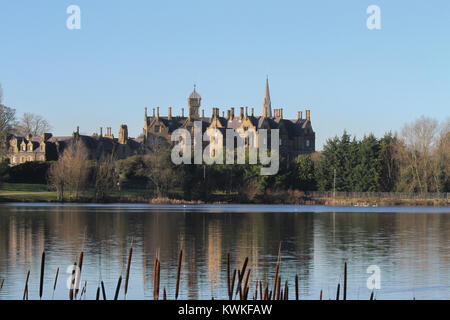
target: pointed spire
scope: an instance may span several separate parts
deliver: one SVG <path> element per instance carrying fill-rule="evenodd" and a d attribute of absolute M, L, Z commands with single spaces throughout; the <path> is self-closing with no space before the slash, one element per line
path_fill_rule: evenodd
<path fill-rule="evenodd" d="M 265 90 L 262 107 L 262 116 L 265 117 L 272 117 L 271 103 L 270 96 L 269 88 L 268 75 L 266 77 L 266 83 Z"/>

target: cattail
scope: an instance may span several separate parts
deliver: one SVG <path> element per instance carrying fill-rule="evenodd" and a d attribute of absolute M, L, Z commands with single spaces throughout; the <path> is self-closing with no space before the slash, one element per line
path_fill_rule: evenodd
<path fill-rule="evenodd" d="M 346 300 L 347 292 L 347 262 L 345 262 L 344 265 L 344 281 L 343 296 L 343 300 Z"/>
<path fill-rule="evenodd" d="M 288 300 L 288 282 L 286 279 L 285 285 L 284 300 Z"/>
<path fill-rule="evenodd" d="M 76 300 L 77 296 L 79 289 L 81 274 L 82 267 L 83 261 L 83 251 L 81 251 L 78 261 L 78 269 L 76 273 L 76 279 L 75 292 L 74 296 Z"/>
<path fill-rule="evenodd" d="M 164 286 L 163 291 L 163 300 L 167 300 L 166 294 L 166 290 Z"/>
<path fill-rule="evenodd" d="M 102 282 L 101 280 L 101 286 L 102 290 L 103 300 L 107 300 L 106 295 L 104 284 L 103 280 Z"/>
<path fill-rule="evenodd" d="M 337 289 L 336 300 L 339 300 L 340 292 L 340 284 L 338 283 Z"/>
<path fill-rule="evenodd" d="M 279 268 L 279 264 L 278 261 L 276 267 L 275 272 L 275 274 L 274 285 L 273 289 L 274 295 L 277 291 L 278 278 Z"/>
<path fill-rule="evenodd" d="M 127 294 L 128 285 L 130 270 L 132 255 L 133 247 L 133 238 L 131 244 L 129 251 L 128 260 L 127 264 L 126 275 L 124 287 L 124 291 L 125 299 Z"/>
<path fill-rule="evenodd" d="M 81 292 L 80 296 L 80 300 L 82 299 L 83 295 L 87 294 L 86 293 L 87 281 L 86 282 L 85 280 L 84 285 Z"/>
<path fill-rule="evenodd" d="M 96 299 L 98 302 L 100 295 L 100 287 L 98 286 L 96 294 Z"/>
<path fill-rule="evenodd" d="M 261 280 L 259 280 L 259 284 L 260 294 L 260 300 L 263 300 L 264 296 L 263 298 L 262 284 Z"/>
<path fill-rule="evenodd" d="M 299 294 L 298 279 L 298 275 L 296 275 L 295 278 L 295 292 L 296 300 L 299 300 Z"/>
<path fill-rule="evenodd" d="M 28 270 L 26 278 L 25 286 L 24 289 L 23 300 L 28 300 L 28 282 L 30 274 L 30 270 Z"/>
<path fill-rule="evenodd" d="M 231 287 L 229 299 L 232 300 L 233 296 L 234 289 L 234 285 L 236 276 L 236 269 L 234 269 L 232 278 Z"/>
<path fill-rule="evenodd" d="M 73 267 L 71 278 L 71 284 L 69 290 L 69 299 L 72 300 L 73 300 L 73 296 L 74 292 L 73 293 L 75 281 L 76 266 L 76 262 L 75 260 Z"/>
<path fill-rule="evenodd" d="M 42 299 L 43 291 L 44 274 L 45 268 L 45 249 L 42 253 L 41 264 L 40 281 L 39 291 L 39 295 L 40 299 Z"/>
<path fill-rule="evenodd" d="M 55 292 L 58 278 L 59 272 L 59 268 L 58 266 L 56 273 L 54 283 L 53 289 L 53 293 Z"/>
<path fill-rule="evenodd" d="M 247 273 L 247 274 L 244 286 L 244 300 L 247 300 L 248 288 L 248 284 L 249 278 L 251 271 L 251 269 L 249 269 Z"/>
<path fill-rule="evenodd" d="M 122 276 L 120 274 L 116 288 L 115 294 L 114 296 L 114 300 L 117 300 L 118 298 L 119 293 L 122 280 Z"/>
<path fill-rule="evenodd" d="M 182 258 L 183 252 L 184 251 L 180 250 L 178 260 L 177 274 L 176 285 L 175 299 L 179 298 L 178 297 L 179 289 L 180 279 L 182 263 Z"/>
<path fill-rule="evenodd" d="M 158 300 L 159 298 L 159 285 L 160 281 L 159 277 L 160 275 L 160 263 L 158 258 L 155 259 L 155 263 L 154 282 L 154 300 Z"/>
<path fill-rule="evenodd" d="M 248 257 L 246 257 L 246 258 L 243 265 L 242 269 L 239 273 L 238 271 L 238 281 L 237 292 L 235 293 L 239 293 L 241 298 L 242 298 L 242 282 L 245 272 L 248 262 Z"/>
<path fill-rule="evenodd" d="M 320 292 L 320 300 L 322 300 L 322 289 Z"/>

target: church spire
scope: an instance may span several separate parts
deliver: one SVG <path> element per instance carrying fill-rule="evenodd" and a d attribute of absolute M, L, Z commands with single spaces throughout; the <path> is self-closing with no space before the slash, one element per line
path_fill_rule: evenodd
<path fill-rule="evenodd" d="M 270 98 L 269 87 L 268 76 L 266 76 L 266 83 L 265 90 L 262 107 L 262 116 L 265 117 L 272 117 L 271 102 Z"/>

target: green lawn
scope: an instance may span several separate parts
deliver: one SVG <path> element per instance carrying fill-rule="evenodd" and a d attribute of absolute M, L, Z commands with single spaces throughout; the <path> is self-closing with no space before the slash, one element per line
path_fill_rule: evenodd
<path fill-rule="evenodd" d="M 56 200 L 56 192 L 52 191 L 49 191 L 47 185 L 41 184 L 34 184 L 4 183 L 0 183 L 0 200 L 7 201 L 49 201 Z"/>

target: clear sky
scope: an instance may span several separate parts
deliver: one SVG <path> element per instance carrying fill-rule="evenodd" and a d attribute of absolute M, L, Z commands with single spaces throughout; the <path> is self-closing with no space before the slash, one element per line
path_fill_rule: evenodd
<path fill-rule="evenodd" d="M 378 137 L 388 130 L 398 131 L 404 123 L 425 115 L 440 119 L 450 116 L 450 0 L 388 0 L 240 1 L 231 0 L 185 1 L 118 1 L 66 0 L 50 1 L 0 0 L 0 82 L 3 87 L 5 104 L 16 109 L 20 116 L 24 111 L 41 114 L 53 125 L 53 135 L 70 135 L 79 124 L 81 133 L 92 134 L 101 126 L 111 128 L 116 137 L 120 124 L 127 123 L 131 137 L 141 134 L 144 122 L 144 108 L 160 106 L 162 114 L 166 114 L 169 105 L 177 115 L 187 104 L 186 98 L 196 82 L 207 116 L 213 107 L 225 108 L 247 106 L 260 114 L 266 74 L 269 74 L 272 108 L 283 107 L 285 117 L 295 118 L 299 110 L 310 109 L 312 123 L 317 137 L 316 148 L 320 150 L 326 139 L 347 130 L 358 138 L 373 131 Z M 71 30 L 66 28 L 67 8 L 71 3 L 81 7 L 81 30 Z M 370 30 L 366 27 L 367 7 L 374 4 L 381 8 L 381 30 Z"/>

